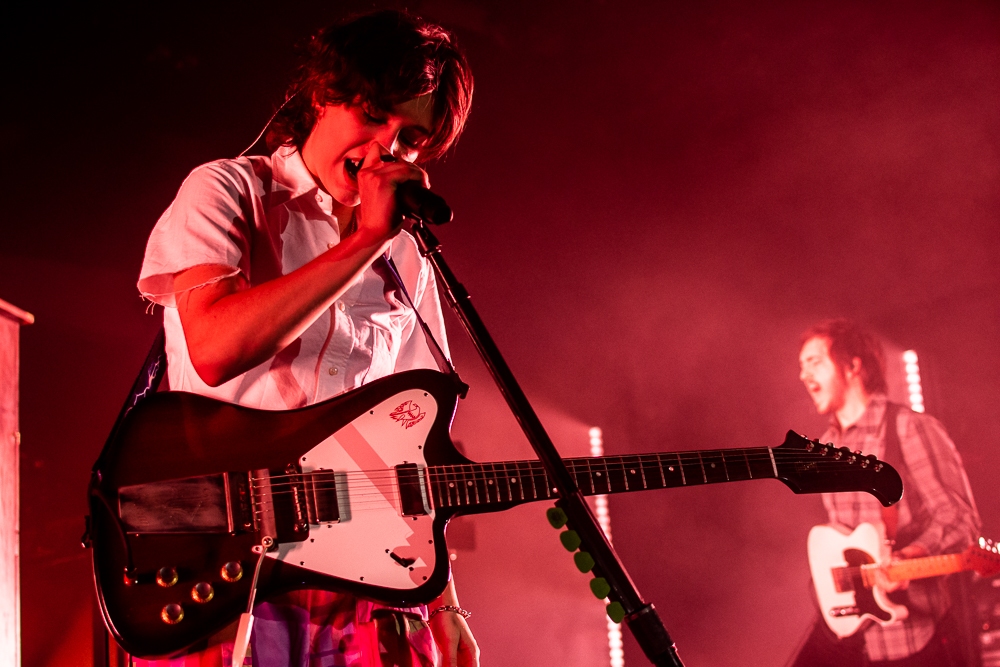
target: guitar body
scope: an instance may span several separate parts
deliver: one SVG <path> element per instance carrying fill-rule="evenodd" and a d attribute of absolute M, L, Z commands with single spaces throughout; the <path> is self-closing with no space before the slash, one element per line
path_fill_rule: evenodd
<path fill-rule="evenodd" d="M 448 436 L 458 398 L 451 382 L 438 372 L 417 370 L 391 376 L 321 404 L 286 412 L 254 410 L 180 392 L 159 393 L 142 402 L 128 417 L 100 463 L 90 504 L 95 580 L 104 617 L 117 642 L 131 654 L 148 657 L 176 653 L 226 625 L 246 609 L 258 556 L 252 551 L 265 533 L 272 533 L 278 548 L 266 552 L 258 581 L 258 600 L 289 590 L 307 588 L 346 591 L 401 607 L 427 602 L 441 593 L 450 577 L 444 530 L 455 509 L 434 509 L 419 472 L 428 464 L 465 464 Z M 293 495 L 289 485 L 309 472 L 330 470 L 327 502 L 314 503 L 325 516 L 304 520 L 293 510 L 304 494 L 323 495 L 306 485 Z M 415 464 L 412 493 L 403 499 L 393 467 Z M 275 516 L 260 518 L 269 498 L 259 495 L 261 485 L 269 486 Z M 151 517 L 151 508 L 164 511 L 166 519 Z"/>
<path fill-rule="evenodd" d="M 811 573 L 822 616 L 830 629 L 841 639 L 853 635 L 866 620 L 870 619 L 885 625 L 904 619 L 909 615 L 906 607 L 892 602 L 879 587 L 866 588 L 859 570 L 861 566 L 889 561 L 889 548 L 885 543 L 881 529 L 869 523 L 862 523 L 852 532 L 841 526 L 819 525 L 812 528 L 808 537 L 808 550 Z"/>

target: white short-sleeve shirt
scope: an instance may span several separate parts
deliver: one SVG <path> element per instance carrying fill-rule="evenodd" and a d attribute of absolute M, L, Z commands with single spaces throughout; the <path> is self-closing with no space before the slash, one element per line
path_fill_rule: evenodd
<path fill-rule="evenodd" d="M 252 287 L 292 272 L 340 242 L 338 221 L 332 213 L 332 197 L 318 186 L 294 147 L 284 146 L 269 157 L 256 156 L 215 161 L 196 168 L 183 183 L 174 201 L 159 219 L 149 239 L 138 285 L 142 296 L 163 307 L 170 389 L 187 391 L 254 408 L 284 410 L 311 404 L 395 372 L 416 368 L 438 368 L 416 319 L 381 260 L 369 267 L 343 296 L 295 341 L 268 361 L 215 388 L 204 383 L 193 368 L 176 306 L 175 276 L 186 269 L 210 264 L 229 268 L 223 277 L 242 274 Z M 433 272 L 409 234 L 402 231 L 392 242 L 390 252 L 414 304 L 447 354 L 444 324 Z"/>

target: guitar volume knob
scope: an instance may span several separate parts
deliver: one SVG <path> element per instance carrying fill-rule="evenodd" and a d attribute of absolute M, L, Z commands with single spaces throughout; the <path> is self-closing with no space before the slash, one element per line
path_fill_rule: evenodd
<path fill-rule="evenodd" d="M 224 564 L 221 569 L 221 577 L 226 581 L 231 583 L 239 581 L 243 575 L 243 569 L 241 563 L 238 561 L 231 561 Z"/>
<path fill-rule="evenodd" d="M 161 619 L 165 624 L 174 625 L 181 622 L 184 617 L 184 611 L 182 606 L 175 603 L 165 605 L 161 611 Z"/>
<path fill-rule="evenodd" d="M 157 584 L 162 587 L 170 587 L 176 584 L 179 580 L 179 576 L 176 567 L 162 567 L 157 571 L 156 580 Z"/>
<path fill-rule="evenodd" d="M 214 589 L 211 584 L 204 582 L 199 582 L 191 589 L 191 597 L 195 602 L 203 604 L 212 600 L 214 596 Z"/>

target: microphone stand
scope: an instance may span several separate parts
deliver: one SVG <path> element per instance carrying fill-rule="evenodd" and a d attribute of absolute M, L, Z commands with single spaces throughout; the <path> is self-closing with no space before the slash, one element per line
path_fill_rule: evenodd
<path fill-rule="evenodd" d="M 643 600 L 572 477 L 471 302 L 470 296 L 448 267 L 441 253 L 439 241 L 422 220 L 416 218 L 412 230 L 422 254 L 431 262 L 448 303 L 459 318 L 488 368 L 530 443 L 537 453 L 559 495 L 558 504 L 567 515 L 570 527 L 578 533 L 582 541 L 581 547 L 591 554 L 595 562 L 594 571 L 606 579 L 611 589 L 609 598 L 619 601 L 625 612 L 624 619 L 647 657 L 655 665 L 683 667 L 673 642 L 653 606 Z"/>

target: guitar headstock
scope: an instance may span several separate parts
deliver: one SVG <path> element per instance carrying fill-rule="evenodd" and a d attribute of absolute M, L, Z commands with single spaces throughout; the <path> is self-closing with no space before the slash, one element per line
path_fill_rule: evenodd
<path fill-rule="evenodd" d="M 784 443 L 773 450 L 778 478 L 796 493 L 829 493 L 857 491 L 870 493 L 883 505 L 887 507 L 897 502 L 902 496 L 902 481 L 897 471 L 886 463 L 870 455 L 866 456 L 845 447 L 837 448 L 832 445 L 809 439 L 792 431 L 788 431 Z"/>
<path fill-rule="evenodd" d="M 970 545 L 964 556 L 967 569 L 971 569 L 981 576 L 990 577 L 1000 572 L 1000 546 L 992 540 L 980 537 L 976 544 Z"/>

